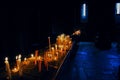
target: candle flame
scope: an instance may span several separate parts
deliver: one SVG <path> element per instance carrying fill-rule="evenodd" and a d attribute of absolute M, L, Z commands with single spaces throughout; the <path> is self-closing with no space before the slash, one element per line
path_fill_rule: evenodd
<path fill-rule="evenodd" d="M 8 61 L 8 57 L 5 57 L 5 61 Z"/>
<path fill-rule="evenodd" d="M 41 56 L 39 56 L 38 58 L 40 61 L 41 57 Z"/>
<path fill-rule="evenodd" d="M 25 61 L 28 59 L 25 57 L 24 60 Z"/>
<path fill-rule="evenodd" d="M 21 54 L 19 54 L 18 58 L 20 59 L 21 58 Z"/>
<path fill-rule="evenodd" d="M 34 56 L 32 53 L 31 55 L 32 59 Z"/>
<path fill-rule="evenodd" d="M 12 70 L 14 73 L 19 71 L 18 70 L 16 67 L 13 69 Z"/>
<path fill-rule="evenodd" d="M 52 47 L 52 50 L 54 50 L 54 47 Z"/>
<path fill-rule="evenodd" d="M 54 57 L 54 60 L 57 60 L 57 57 Z"/>
<path fill-rule="evenodd" d="M 49 36 L 48 38 L 50 38 Z"/>
<path fill-rule="evenodd" d="M 16 61 L 18 58 L 18 56 L 16 56 Z"/>

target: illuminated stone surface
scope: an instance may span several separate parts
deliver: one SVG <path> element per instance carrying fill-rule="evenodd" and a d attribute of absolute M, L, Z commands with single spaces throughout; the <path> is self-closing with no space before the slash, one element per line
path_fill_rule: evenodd
<path fill-rule="evenodd" d="M 95 48 L 94 43 L 80 42 L 78 51 L 77 52 L 75 58 L 72 59 L 70 63 L 68 63 L 67 69 L 66 67 L 63 73 L 63 75 L 62 75 L 60 80 L 118 80 L 118 68 L 120 65 L 120 54 L 118 54 L 118 52 L 115 46 L 113 47 L 109 50 L 99 50 Z"/>

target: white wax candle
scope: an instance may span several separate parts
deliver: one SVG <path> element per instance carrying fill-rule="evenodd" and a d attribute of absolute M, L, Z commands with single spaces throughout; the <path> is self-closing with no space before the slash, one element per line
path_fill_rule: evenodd
<path fill-rule="evenodd" d="M 9 77 L 10 80 L 11 78 L 11 72 L 9 63 L 8 58 L 9 57 L 5 57 L 6 70 Z"/>

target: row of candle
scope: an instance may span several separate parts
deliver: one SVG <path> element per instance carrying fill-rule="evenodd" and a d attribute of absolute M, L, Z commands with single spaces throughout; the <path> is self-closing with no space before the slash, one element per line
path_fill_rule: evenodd
<path fill-rule="evenodd" d="M 31 57 L 30 58 L 26 58 L 25 56 L 24 61 L 21 61 L 22 56 L 21 55 L 20 53 L 17 57 L 16 55 L 16 66 L 11 70 L 10 67 L 8 59 L 8 57 L 5 58 L 6 70 L 8 74 L 9 78 L 11 78 L 11 71 L 13 72 L 16 73 L 14 72 L 19 72 L 19 75 L 22 75 L 22 67 L 20 66 L 25 65 L 30 65 L 28 64 L 32 62 L 35 64 L 33 65 L 38 65 L 38 69 L 40 73 L 41 71 L 41 66 L 42 68 L 41 64 L 42 66 L 42 61 L 44 61 L 45 66 L 48 71 L 48 63 L 52 61 L 58 61 L 58 59 L 62 57 L 64 52 L 62 52 L 68 50 L 70 46 L 72 43 L 72 41 L 69 35 L 62 34 L 58 36 L 56 40 L 56 44 L 53 45 L 55 46 L 51 46 L 50 37 L 48 37 L 49 46 L 49 50 L 46 51 L 43 57 L 39 55 L 39 50 L 37 50 L 36 49 L 35 54 L 31 54 Z"/>

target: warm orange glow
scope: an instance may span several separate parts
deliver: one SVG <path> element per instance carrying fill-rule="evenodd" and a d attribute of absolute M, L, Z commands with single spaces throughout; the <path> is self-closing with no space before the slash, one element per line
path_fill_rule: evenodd
<path fill-rule="evenodd" d="M 38 56 L 38 60 L 42 60 L 42 57 L 40 56 Z"/>
<path fill-rule="evenodd" d="M 21 62 L 21 58 L 17 60 L 19 61 L 20 62 Z"/>
<path fill-rule="evenodd" d="M 25 69 L 30 68 L 27 70 L 32 69 L 33 69 L 33 67 L 37 66 L 35 65 L 34 64 L 35 61 L 38 67 L 39 72 L 41 72 L 43 63 L 43 61 L 47 71 L 49 67 L 49 65 L 56 66 L 56 63 L 58 68 L 59 66 L 58 62 L 62 62 L 61 61 L 67 52 L 67 50 L 69 50 L 71 46 L 72 42 L 72 38 L 71 40 L 70 35 L 60 34 L 62 35 L 58 35 L 56 39 L 56 43 L 55 44 L 51 44 L 50 39 L 50 37 L 48 37 L 49 43 L 49 49 L 45 51 L 45 53 L 41 55 L 40 55 L 38 50 L 35 50 L 35 55 L 34 53 L 30 55 L 31 56 L 26 58 L 25 56 L 24 60 L 21 59 L 22 55 L 20 54 L 16 56 L 16 62 L 15 66 L 12 70 L 13 73 L 17 73 L 18 71 L 19 75 L 23 74 L 22 71 L 23 73 Z M 10 65 L 9 67 L 8 57 L 5 57 L 5 63 L 7 68 L 8 68 L 10 72 L 11 74 Z M 81 33 L 78 31 L 74 33 L 77 34 L 77 35 Z"/>
<path fill-rule="evenodd" d="M 78 30 L 74 32 L 73 35 L 80 35 L 82 33 L 80 32 L 82 31 Z"/>
<path fill-rule="evenodd" d="M 55 48 L 57 51 L 57 44 L 55 44 Z"/>
<path fill-rule="evenodd" d="M 57 59 L 57 57 L 54 57 L 55 62 Z"/>
<path fill-rule="evenodd" d="M 52 51 L 54 51 L 54 47 L 52 47 Z"/>
<path fill-rule="evenodd" d="M 12 72 L 16 73 L 16 72 L 20 71 L 15 67 L 13 70 L 12 68 Z"/>

